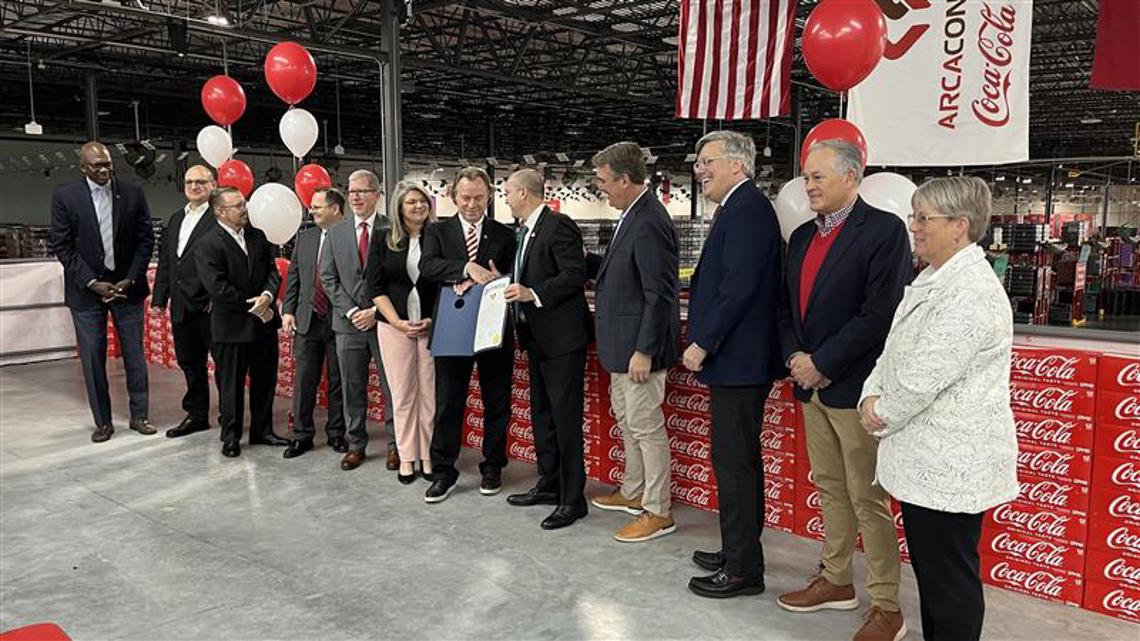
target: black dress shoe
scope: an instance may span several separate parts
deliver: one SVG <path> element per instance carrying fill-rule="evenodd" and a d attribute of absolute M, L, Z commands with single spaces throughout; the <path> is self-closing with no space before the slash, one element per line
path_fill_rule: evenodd
<path fill-rule="evenodd" d="M 715 598 L 728 598 L 737 596 L 762 594 L 765 590 L 765 585 L 762 577 L 738 577 L 730 576 L 722 569 L 711 575 L 703 577 L 693 577 L 688 584 L 689 589 L 700 596 Z"/>
<path fill-rule="evenodd" d="M 289 440 L 281 437 L 272 432 L 271 432 L 266 435 L 259 437 L 255 437 L 251 436 L 249 440 L 250 445 L 288 446 L 291 442 Z"/>
<path fill-rule="evenodd" d="M 501 470 L 498 468 L 490 468 L 483 471 L 479 490 L 482 495 L 488 496 L 497 494 L 502 490 L 501 481 Z"/>
<path fill-rule="evenodd" d="M 193 421 L 190 417 L 186 417 L 176 426 L 169 429 L 165 432 L 165 436 L 169 438 L 179 438 L 196 432 L 208 430 L 208 423 L 198 423 Z"/>
<path fill-rule="evenodd" d="M 510 505 L 517 506 L 552 505 L 559 505 L 559 498 L 558 493 L 539 491 L 537 487 L 531 489 L 525 493 L 514 494 L 507 496 L 507 501 Z"/>
<path fill-rule="evenodd" d="M 336 453 L 348 453 L 349 447 L 347 440 L 342 435 L 337 437 L 330 437 L 328 440 L 328 444 Z"/>
<path fill-rule="evenodd" d="M 110 424 L 104 424 L 96 427 L 92 434 L 91 439 L 93 442 L 98 443 L 104 442 L 110 439 L 114 432 L 114 427 Z"/>
<path fill-rule="evenodd" d="M 310 440 L 294 440 L 289 443 L 282 456 L 286 459 L 291 459 L 300 456 L 313 448 L 313 442 Z"/>
<path fill-rule="evenodd" d="M 221 451 L 223 456 L 230 458 L 238 457 L 240 454 L 240 445 L 236 442 L 227 442 L 222 445 Z"/>
<path fill-rule="evenodd" d="M 587 516 L 588 511 L 585 506 L 569 506 L 559 505 L 554 512 L 541 522 L 542 529 L 551 530 L 563 528 L 573 524 L 574 522 Z"/>
<path fill-rule="evenodd" d="M 724 568 L 726 561 L 725 557 L 722 551 L 708 552 L 698 550 L 693 552 L 692 560 L 696 565 L 710 572 L 716 572 Z"/>
<path fill-rule="evenodd" d="M 440 473 L 435 479 L 425 494 L 425 502 L 430 503 L 440 503 L 448 498 L 455 486 L 457 479 L 448 478 Z"/>

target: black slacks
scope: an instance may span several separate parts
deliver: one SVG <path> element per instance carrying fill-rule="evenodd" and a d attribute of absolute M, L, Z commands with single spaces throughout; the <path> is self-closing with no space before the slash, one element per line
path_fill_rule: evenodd
<path fill-rule="evenodd" d="M 923 636 L 926 641 L 975 641 L 981 637 L 985 608 L 978 549 L 984 513 L 972 514 L 943 512 L 901 502 L 905 533 L 919 594 Z"/>
<path fill-rule="evenodd" d="M 513 363 L 513 349 L 510 345 L 480 353 L 473 357 L 435 357 L 436 379 L 436 403 L 435 426 L 431 443 L 433 470 L 437 476 L 442 473 L 456 479 L 458 474 L 454 466 L 461 450 L 462 430 L 471 373 L 474 366 L 478 364 L 478 377 L 484 409 L 483 461 L 479 470 L 500 469 L 507 464 L 506 447 L 507 428 L 510 414 L 510 399 Z"/>
<path fill-rule="evenodd" d="M 722 550 L 726 558 L 725 570 L 729 575 L 748 578 L 763 577 L 764 569 L 763 550 L 759 540 L 764 521 L 764 480 L 759 438 L 765 401 L 772 385 L 768 384 L 759 386 L 710 387 L 712 423 L 712 460 L 717 482 Z"/>
<path fill-rule="evenodd" d="M 182 400 L 182 407 L 195 425 L 208 426 L 209 422 L 208 416 L 210 400 L 209 381 L 207 363 L 211 350 L 211 340 L 210 317 L 208 313 L 193 313 L 187 312 L 181 322 L 172 323 L 171 327 L 177 363 L 184 375 L 187 388 Z"/>
<path fill-rule="evenodd" d="M 539 478 L 537 486 L 540 491 L 558 493 L 560 505 L 585 507 L 584 491 L 586 476 L 584 467 L 582 422 L 583 418 L 585 349 L 552 358 L 543 357 L 532 344 L 528 349 L 531 396 L 531 416 L 537 453 Z"/>
<path fill-rule="evenodd" d="M 237 443 L 241 439 L 244 417 L 244 387 L 246 376 L 250 378 L 249 399 L 251 417 L 250 428 L 250 438 L 264 438 L 273 432 L 273 406 L 279 353 L 276 333 L 265 332 L 252 342 L 215 342 L 213 346 L 215 361 L 215 375 L 220 389 L 221 439 L 223 443 Z"/>

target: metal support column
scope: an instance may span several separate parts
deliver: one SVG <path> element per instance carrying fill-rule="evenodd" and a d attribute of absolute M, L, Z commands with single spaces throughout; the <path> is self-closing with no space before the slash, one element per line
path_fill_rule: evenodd
<path fill-rule="evenodd" d="M 404 9 L 403 0 L 382 0 L 380 34 L 381 48 L 387 55 L 387 63 L 381 65 L 381 91 L 383 180 L 386 197 L 393 195 L 395 186 L 399 181 L 403 172 L 402 164 L 403 156 L 401 130 L 401 63 L 399 42 L 401 26 L 401 15 Z"/>
<path fill-rule="evenodd" d="M 1046 225 L 1051 225 L 1054 206 L 1054 195 L 1057 178 L 1057 165 L 1053 165 L 1050 169 L 1049 180 L 1047 184 L 1044 197 L 1045 201 L 1044 213 Z"/>
<path fill-rule="evenodd" d="M 88 140 L 98 140 L 99 136 L 98 107 L 98 93 L 97 78 L 94 73 L 89 73 L 85 75 L 84 90 L 84 103 L 86 120 L 87 136 Z"/>

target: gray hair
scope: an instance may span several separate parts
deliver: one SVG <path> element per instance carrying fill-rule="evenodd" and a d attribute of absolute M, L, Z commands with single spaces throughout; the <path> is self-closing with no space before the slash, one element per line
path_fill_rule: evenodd
<path fill-rule="evenodd" d="M 379 192 L 381 189 L 380 181 L 375 173 L 366 169 L 359 169 L 352 172 L 349 177 L 350 182 L 354 180 L 362 178 L 367 180 L 369 188 Z"/>
<path fill-rule="evenodd" d="M 857 184 L 862 181 L 864 174 L 864 167 L 862 161 L 862 152 L 855 144 L 843 139 L 828 139 L 815 142 L 809 147 L 809 154 L 825 149 L 829 149 L 835 152 L 835 157 L 832 168 L 838 173 L 842 174 L 848 171 L 854 172 Z"/>
<path fill-rule="evenodd" d="M 211 191 L 209 199 L 210 207 L 216 214 L 219 210 L 222 197 L 228 194 L 236 194 L 241 195 L 241 192 L 237 188 L 229 186 L 223 186 L 219 187 L 216 187 Z"/>
<path fill-rule="evenodd" d="M 626 175 L 634 184 L 642 184 L 646 181 L 647 171 L 644 156 L 639 145 L 633 142 L 625 141 L 612 144 L 595 154 L 591 161 L 595 169 L 607 165 L 616 177 Z"/>
<path fill-rule="evenodd" d="M 386 241 L 389 248 L 396 252 L 399 248 L 399 243 L 408 236 L 402 216 L 402 210 L 405 199 L 409 193 L 415 191 L 420 193 L 427 201 L 429 213 L 425 226 L 437 220 L 433 199 L 423 187 L 411 181 L 405 180 L 398 183 L 394 189 L 394 197 L 390 199 L 388 215 L 390 226 Z"/>
<path fill-rule="evenodd" d="M 510 175 L 508 179 L 512 181 L 528 193 L 541 199 L 545 198 L 545 187 L 543 178 L 539 172 L 533 169 L 521 169 Z"/>
<path fill-rule="evenodd" d="M 733 131 L 714 131 L 703 136 L 696 144 L 696 153 L 699 154 L 701 150 L 706 144 L 714 142 L 723 142 L 725 159 L 740 161 L 743 165 L 743 173 L 751 179 L 755 174 L 755 165 L 756 149 L 754 141 L 749 136 Z"/>
<path fill-rule="evenodd" d="M 992 210 L 992 201 L 990 189 L 984 180 L 975 176 L 954 176 L 930 179 L 917 188 L 911 199 L 912 209 L 925 205 L 952 219 L 963 218 L 969 222 L 968 238 L 974 243 L 984 237 L 988 228 Z"/>
<path fill-rule="evenodd" d="M 493 201 L 494 195 L 494 189 L 492 181 L 489 175 L 484 169 L 474 166 L 469 166 L 460 169 L 457 173 L 455 179 L 451 185 L 449 195 L 453 200 L 456 196 L 458 185 L 461 180 L 475 181 L 480 180 L 486 185 L 489 196 Z"/>

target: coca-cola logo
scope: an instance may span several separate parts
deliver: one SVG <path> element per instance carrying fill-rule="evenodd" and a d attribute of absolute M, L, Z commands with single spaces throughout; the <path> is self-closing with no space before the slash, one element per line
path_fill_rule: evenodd
<path fill-rule="evenodd" d="M 1015 351 L 1011 363 L 1011 373 L 1042 379 L 1058 381 L 1072 382 L 1077 379 L 1077 370 L 1076 366 L 1081 360 L 1077 357 L 1067 357 L 1057 354 L 1038 356 L 1023 356 Z"/>
<path fill-rule="evenodd" d="M 1103 575 L 1106 579 L 1128 583 L 1134 586 L 1140 587 L 1140 566 L 1130 562 L 1125 558 L 1116 558 L 1109 562 L 1103 569 Z"/>
<path fill-rule="evenodd" d="M 467 414 L 465 417 L 465 422 L 467 426 L 475 430 L 483 430 L 484 426 L 483 417 L 477 414 Z"/>
<path fill-rule="evenodd" d="M 778 527 L 782 526 L 785 519 L 786 514 L 790 516 L 790 512 L 784 506 L 777 504 L 767 504 L 765 512 L 765 521 L 768 526 Z"/>
<path fill-rule="evenodd" d="M 1032 440 L 1059 446 L 1070 446 L 1072 442 L 1073 431 L 1078 423 L 1052 418 L 1047 418 L 1040 420 L 1034 420 L 1021 417 L 1015 417 L 1015 425 L 1019 438 Z"/>
<path fill-rule="evenodd" d="M 773 425 L 784 425 L 784 415 L 790 406 L 783 403 L 767 403 L 764 408 L 764 417 L 763 422 Z"/>
<path fill-rule="evenodd" d="M 784 458 L 779 456 L 763 455 L 763 466 L 765 474 L 780 476 L 784 476 Z"/>
<path fill-rule="evenodd" d="M 1056 538 L 1065 538 L 1069 516 L 1041 511 L 1030 512 L 1018 509 L 1012 504 L 1004 504 L 994 509 L 993 518 L 996 523 L 1003 525 L 1009 525 L 1024 529 L 1039 536 L 1048 536 Z"/>
<path fill-rule="evenodd" d="M 516 419 L 529 423 L 531 419 L 529 406 L 515 405 L 511 405 L 511 416 Z"/>
<path fill-rule="evenodd" d="M 1061 568 L 1064 564 L 1064 555 L 1069 547 L 1044 541 L 1028 541 L 1016 539 L 1007 532 L 1002 532 L 993 538 L 990 545 L 992 551 L 1026 561 L 1054 568 Z"/>
<path fill-rule="evenodd" d="M 666 379 L 668 383 L 675 385 L 696 389 L 701 389 L 702 385 L 697 379 L 694 373 L 689 370 L 678 368 L 668 370 Z"/>
<path fill-rule="evenodd" d="M 536 460 L 535 445 L 524 445 L 518 442 L 512 442 L 509 447 L 509 454 L 513 457 L 520 459 L 531 461 Z"/>
<path fill-rule="evenodd" d="M 527 403 L 530 403 L 531 399 L 531 390 L 529 386 L 512 387 L 512 397 L 516 400 Z"/>
<path fill-rule="evenodd" d="M 1126 518 L 1140 520 L 1140 502 L 1136 502 L 1128 495 L 1121 495 L 1112 500 L 1109 504 L 1108 509 L 1109 515 L 1116 518 Z"/>
<path fill-rule="evenodd" d="M 904 559 L 909 558 L 909 548 L 907 540 L 904 535 L 898 538 L 898 543 L 900 554 Z"/>
<path fill-rule="evenodd" d="M 684 501 L 693 505 L 706 508 L 711 505 L 712 495 L 712 490 L 698 486 L 682 487 L 682 492 L 679 498 Z"/>
<path fill-rule="evenodd" d="M 817 489 L 808 494 L 805 500 L 805 505 L 809 508 L 815 510 L 821 510 L 822 508 L 821 494 Z"/>
<path fill-rule="evenodd" d="M 787 484 L 784 480 L 776 478 L 765 479 L 764 493 L 767 500 L 772 501 L 781 501 Z"/>
<path fill-rule="evenodd" d="M 1047 505 L 1051 507 L 1068 508 L 1071 498 L 1070 494 L 1074 489 L 1072 485 L 1065 485 L 1052 481 L 1045 480 L 1034 483 L 1030 482 L 1020 482 L 1019 496 L 1024 499 L 1035 503 Z"/>
<path fill-rule="evenodd" d="M 1019 465 L 1024 467 L 1035 473 L 1067 477 L 1071 472 L 1071 463 L 1075 455 L 1054 450 L 1026 451 L 1019 451 L 1017 459 Z"/>
<path fill-rule="evenodd" d="M 683 440 L 672 434 L 669 438 L 670 448 L 674 451 L 691 457 L 698 460 L 709 460 L 711 453 L 711 447 L 709 443 L 698 440 Z"/>
<path fill-rule="evenodd" d="M 484 405 L 482 400 L 480 396 L 469 394 L 466 400 L 466 407 L 473 410 L 482 411 L 484 410 Z"/>
<path fill-rule="evenodd" d="M 1127 526 L 1123 526 L 1111 531 L 1106 539 L 1106 543 L 1109 549 L 1130 551 L 1140 553 L 1140 534 L 1134 534 Z"/>
<path fill-rule="evenodd" d="M 893 519 L 895 527 L 897 531 L 904 531 L 904 525 L 901 511 L 893 512 Z"/>
<path fill-rule="evenodd" d="M 1033 594 L 1042 594 L 1054 598 L 1060 598 L 1066 580 L 1064 576 L 1055 575 L 1043 570 L 1030 571 L 1013 568 L 1009 563 L 999 562 L 990 570 L 990 578 L 996 581 L 1019 586 Z"/>
<path fill-rule="evenodd" d="M 899 40 L 894 41 L 888 36 L 884 53 L 884 58 L 891 60 L 898 60 L 904 56 L 932 25 L 926 23 L 910 24 L 907 30 Z M 896 0 L 876 0 L 885 16 L 891 20 L 898 20 L 904 17 L 909 11 L 926 9 L 930 7 L 930 0 L 904 0 L 900 2 Z"/>
<path fill-rule="evenodd" d="M 616 441 L 620 441 L 624 438 L 620 425 L 616 424 L 610 425 L 608 434 L 610 438 Z"/>
<path fill-rule="evenodd" d="M 1117 405 L 1114 411 L 1114 415 L 1118 420 L 1133 421 L 1140 421 L 1140 396 L 1128 396 L 1121 400 Z"/>
<path fill-rule="evenodd" d="M 1050 387 L 1038 389 L 1014 387 L 1010 386 L 1010 399 L 1013 404 L 1032 410 L 1050 411 L 1070 414 L 1073 410 L 1074 400 L 1078 392 L 1074 390 L 1054 387 Z"/>
<path fill-rule="evenodd" d="M 805 530 L 809 535 L 824 536 L 824 528 L 822 516 L 816 515 L 808 519 L 808 520 L 805 524 Z"/>
<path fill-rule="evenodd" d="M 1005 125 L 1010 121 L 1009 90 L 1012 83 L 1010 66 L 1013 60 L 1013 54 L 1010 49 L 1015 45 L 1012 35 L 1015 28 L 1017 12 L 1014 6 L 1007 4 L 1003 5 L 995 12 L 988 3 L 984 3 L 981 15 L 983 21 L 977 36 L 977 47 L 985 61 L 981 91 L 982 97 L 974 99 L 971 103 L 972 112 L 979 121 L 988 126 L 997 128 Z"/>
<path fill-rule="evenodd" d="M 615 444 L 611 446 L 608 452 L 608 457 L 611 462 L 624 462 L 626 459 L 625 450 L 620 446 Z"/>
<path fill-rule="evenodd" d="M 1124 486 L 1131 486 L 1140 489 L 1140 466 L 1133 462 L 1127 462 L 1117 466 L 1111 473 L 1111 479 L 1114 484 Z"/>
<path fill-rule="evenodd" d="M 706 484 L 710 483 L 712 476 L 711 466 L 701 463 L 686 464 L 674 458 L 671 463 L 672 471 L 674 475 L 694 482 Z"/>
<path fill-rule="evenodd" d="M 624 477 L 624 470 L 620 467 L 610 467 L 607 472 L 607 480 L 611 483 L 617 484 L 622 482 Z"/>
<path fill-rule="evenodd" d="M 674 390 L 669 392 L 666 399 L 666 404 L 672 407 L 698 413 L 707 413 L 710 408 L 708 395 L 699 392 L 687 393 L 679 392 Z"/>
<path fill-rule="evenodd" d="M 509 435 L 515 438 L 530 441 L 534 440 L 532 429 L 530 427 L 520 423 L 512 422 L 509 427 L 508 431 Z"/>
<path fill-rule="evenodd" d="M 1117 589 L 1106 594 L 1102 601 L 1103 608 L 1107 611 L 1126 615 L 1131 618 L 1135 618 L 1140 617 L 1140 599 L 1131 597 L 1121 589 Z"/>
<path fill-rule="evenodd" d="M 1119 370 L 1116 381 L 1119 386 L 1125 388 L 1140 387 L 1140 361 L 1135 361 L 1129 363 Z"/>
<path fill-rule="evenodd" d="M 467 446 L 474 449 L 481 449 L 484 437 L 482 433 L 476 432 L 467 432 L 465 439 Z"/>
<path fill-rule="evenodd" d="M 1120 433 L 1113 442 L 1114 451 L 1121 453 L 1140 453 L 1140 434 L 1137 429 L 1129 429 Z"/>
<path fill-rule="evenodd" d="M 673 414 L 668 417 L 666 423 L 667 430 L 680 432 L 704 438 L 709 438 L 711 434 L 711 420 L 702 416 L 697 416 L 687 417 Z"/>
<path fill-rule="evenodd" d="M 776 451 L 782 451 L 785 449 L 784 440 L 786 433 L 779 430 L 763 430 L 761 434 L 761 445 L 762 449 Z"/>

